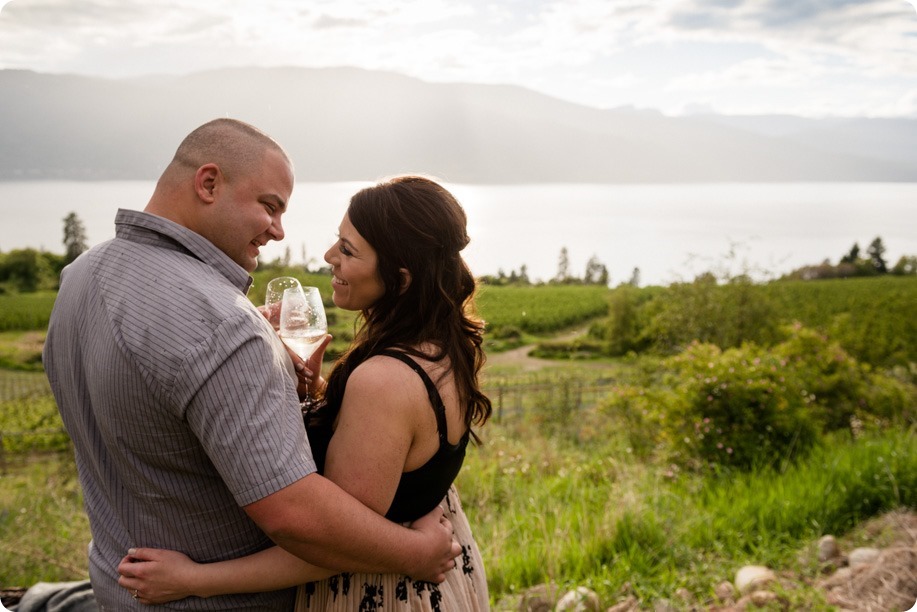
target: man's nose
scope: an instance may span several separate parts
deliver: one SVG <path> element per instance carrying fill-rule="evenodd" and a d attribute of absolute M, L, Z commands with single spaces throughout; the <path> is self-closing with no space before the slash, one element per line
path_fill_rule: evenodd
<path fill-rule="evenodd" d="M 271 236 L 273 240 L 280 241 L 284 238 L 285 234 L 281 221 L 278 219 L 273 222 L 268 230 L 269 235 Z"/>

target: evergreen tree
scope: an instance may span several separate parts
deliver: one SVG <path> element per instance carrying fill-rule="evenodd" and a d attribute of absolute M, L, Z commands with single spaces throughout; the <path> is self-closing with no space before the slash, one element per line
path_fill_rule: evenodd
<path fill-rule="evenodd" d="M 884 274 L 888 272 L 887 265 L 883 257 L 886 250 L 880 237 L 876 237 L 869 246 L 867 250 L 872 266 L 878 274 Z"/>
<path fill-rule="evenodd" d="M 558 264 L 558 270 L 554 280 L 560 283 L 564 283 L 570 281 L 570 267 L 568 251 L 566 247 L 562 247 L 559 255 Z"/>
<path fill-rule="evenodd" d="M 64 232 L 63 243 L 65 247 L 65 262 L 70 263 L 88 248 L 85 228 L 82 222 L 77 216 L 75 212 L 70 212 L 64 219 Z"/>
<path fill-rule="evenodd" d="M 849 252 L 841 258 L 840 263 L 846 263 L 855 264 L 859 257 L 859 248 L 858 243 L 854 243 Z"/>

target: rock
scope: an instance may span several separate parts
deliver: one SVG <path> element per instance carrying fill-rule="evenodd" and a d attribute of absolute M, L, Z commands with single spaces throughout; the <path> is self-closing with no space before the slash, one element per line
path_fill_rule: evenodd
<path fill-rule="evenodd" d="M 746 594 L 763 586 L 775 580 L 776 576 L 773 571 L 766 567 L 762 566 L 744 566 L 737 572 L 735 580 L 735 587 L 741 594 Z"/>
<path fill-rule="evenodd" d="M 881 550 L 874 548 L 865 548 L 857 548 L 850 552 L 848 559 L 849 566 L 852 568 L 857 566 L 870 564 L 875 562 L 878 558 Z"/>
<path fill-rule="evenodd" d="M 824 535 L 818 542 L 818 561 L 824 563 L 834 559 L 840 555 L 840 551 L 835 538 L 831 535 Z"/>
<path fill-rule="evenodd" d="M 678 608 L 668 599 L 659 599 L 654 602 L 653 612 L 678 612 Z"/>
<path fill-rule="evenodd" d="M 688 603 L 693 602 L 694 598 L 692 593 L 687 589 L 682 587 L 676 590 L 675 594 L 676 598 L 682 602 Z"/>
<path fill-rule="evenodd" d="M 777 595 L 771 592 L 763 590 L 756 590 L 744 596 L 736 603 L 735 610 L 748 610 L 750 607 L 757 608 L 763 607 L 779 600 Z"/>
<path fill-rule="evenodd" d="M 558 593 L 558 589 L 557 585 L 551 584 L 542 584 L 527 589 L 523 594 L 518 606 L 518 612 L 551 612 L 554 608 Z"/>
<path fill-rule="evenodd" d="M 830 576 L 829 580 L 834 583 L 845 583 L 852 579 L 853 571 L 850 567 L 844 567 L 839 569 Z"/>
<path fill-rule="evenodd" d="M 555 608 L 555 612 L 601 612 L 601 605 L 598 597 L 596 593 L 584 587 L 579 587 L 566 593 L 558 602 Z"/>
<path fill-rule="evenodd" d="M 736 590 L 732 583 L 728 581 L 723 581 L 716 586 L 714 590 L 715 594 L 719 601 L 724 603 L 732 601 L 736 594 Z"/>
<path fill-rule="evenodd" d="M 639 603 L 636 597 L 631 595 L 624 600 L 608 608 L 605 612 L 635 612 L 639 610 Z"/>

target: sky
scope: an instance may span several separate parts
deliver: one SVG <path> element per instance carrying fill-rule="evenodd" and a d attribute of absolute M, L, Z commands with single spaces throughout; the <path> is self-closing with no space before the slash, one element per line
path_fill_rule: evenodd
<path fill-rule="evenodd" d="M 430 82 L 463 82 L 517 85 L 578 104 L 604 109 L 626 106 L 659 110 L 671 116 L 711 111 L 726 114 L 790 114 L 811 117 L 847 116 L 917 117 L 917 1 L 893 0 L 465 0 L 77 0 L 0 0 L 0 68 L 118 78 L 154 74 L 182 74 L 228 66 L 356 67 L 400 73 Z"/>

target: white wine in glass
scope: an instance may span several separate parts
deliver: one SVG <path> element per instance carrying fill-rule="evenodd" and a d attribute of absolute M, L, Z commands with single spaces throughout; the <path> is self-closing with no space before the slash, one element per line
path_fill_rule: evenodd
<path fill-rule="evenodd" d="M 281 304 L 279 322 L 279 335 L 286 345 L 304 360 L 308 360 L 323 341 L 327 333 L 327 320 L 319 291 L 316 287 L 292 287 L 284 290 Z M 304 410 L 308 410 L 313 403 L 308 391 L 302 405 Z"/>

